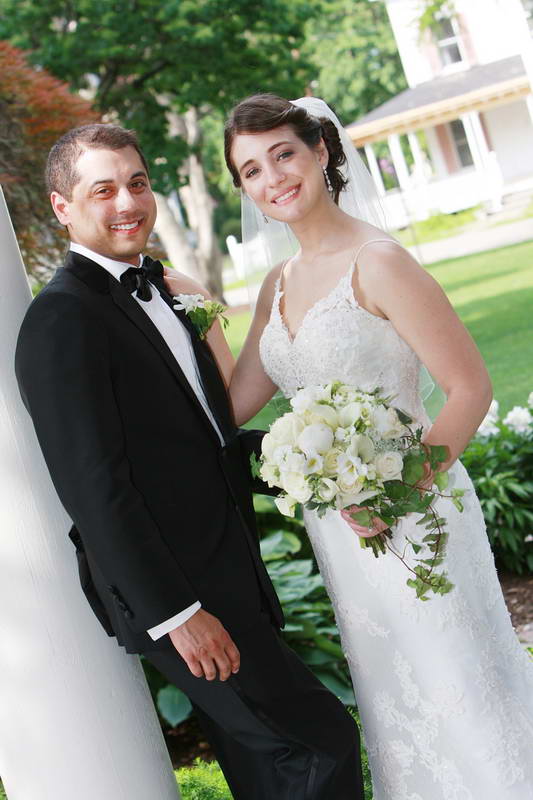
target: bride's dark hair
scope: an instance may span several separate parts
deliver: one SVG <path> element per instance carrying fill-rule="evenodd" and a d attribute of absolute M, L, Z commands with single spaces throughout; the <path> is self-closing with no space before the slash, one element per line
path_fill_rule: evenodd
<path fill-rule="evenodd" d="M 337 203 L 341 192 L 348 183 L 338 168 L 347 161 L 335 124 L 329 118 L 318 118 L 311 115 L 303 108 L 294 105 L 287 100 L 276 95 L 264 93 L 251 96 L 241 101 L 231 112 L 225 124 L 224 137 L 225 160 L 233 179 L 234 186 L 241 187 L 241 182 L 239 174 L 231 159 L 231 149 L 235 135 L 247 133 L 259 133 L 272 130 L 283 125 L 290 125 L 296 134 L 310 149 L 318 145 L 321 137 L 324 139 L 329 155 L 327 174 L 331 183 L 333 200 Z"/>

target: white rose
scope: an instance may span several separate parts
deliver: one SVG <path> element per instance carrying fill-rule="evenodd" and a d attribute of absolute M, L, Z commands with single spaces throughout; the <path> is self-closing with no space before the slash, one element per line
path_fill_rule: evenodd
<path fill-rule="evenodd" d="M 280 464 L 280 470 L 287 472 L 291 472 L 303 474 L 306 470 L 306 459 L 303 454 L 290 451 L 284 455 L 283 459 Z"/>
<path fill-rule="evenodd" d="M 282 444 L 284 445 L 279 445 L 275 448 L 270 460 L 272 464 L 276 465 L 278 467 L 282 467 L 286 459 L 294 452 L 289 444 Z"/>
<path fill-rule="evenodd" d="M 318 400 L 317 391 L 316 387 L 311 386 L 299 390 L 290 401 L 290 403 L 294 411 L 298 414 L 304 413 L 308 408 Z"/>
<path fill-rule="evenodd" d="M 339 425 L 343 427 L 349 427 L 352 425 L 361 417 L 362 407 L 361 403 L 357 402 L 352 402 L 339 410 Z"/>
<path fill-rule="evenodd" d="M 384 481 L 401 479 L 403 464 L 403 460 L 401 454 L 395 451 L 387 451 L 378 455 L 375 462 L 375 467 L 378 473 Z"/>
<path fill-rule="evenodd" d="M 279 511 L 283 514 L 290 517 L 294 517 L 296 503 L 297 501 L 293 498 L 287 495 L 281 495 L 273 499 Z"/>
<path fill-rule="evenodd" d="M 348 428 L 338 427 L 335 432 L 335 440 L 339 442 L 342 442 L 346 440 L 346 439 L 350 434 L 350 429 Z"/>
<path fill-rule="evenodd" d="M 273 457 L 274 452 L 279 445 L 279 444 L 270 433 L 266 433 L 262 440 L 261 449 L 262 454 L 269 462 Z"/>
<path fill-rule="evenodd" d="M 338 487 L 334 481 L 328 478 L 323 478 L 320 482 L 316 487 L 315 491 L 318 499 L 324 502 L 330 502 L 334 498 L 338 491 Z"/>
<path fill-rule="evenodd" d="M 304 423 L 296 414 L 289 412 L 276 420 L 272 425 L 269 432 L 271 436 L 281 444 L 294 444 L 304 427 Z"/>
<path fill-rule="evenodd" d="M 503 421 L 504 424 L 512 430 L 521 435 L 526 434 L 530 431 L 530 426 L 533 420 L 531 413 L 527 408 L 516 406 L 506 415 Z"/>
<path fill-rule="evenodd" d="M 382 404 L 374 408 L 372 416 L 375 427 L 383 439 L 400 438 L 405 432 L 405 427 L 400 421 L 396 412 L 393 408 L 385 408 Z"/>
<path fill-rule="evenodd" d="M 374 458 L 375 452 L 375 448 L 373 443 L 370 438 L 362 434 L 357 434 L 357 433 L 352 436 L 346 452 L 350 455 L 357 456 L 363 461 L 368 463 Z"/>
<path fill-rule="evenodd" d="M 323 423 L 329 425 L 334 430 L 338 427 L 338 415 L 334 408 L 328 405 L 321 403 L 313 403 L 307 410 L 305 414 L 306 421 L 310 424 Z"/>
<path fill-rule="evenodd" d="M 278 469 L 273 465 L 265 463 L 261 466 L 260 472 L 261 478 L 271 487 L 280 485 L 280 478 Z"/>
<path fill-rule="evenodd" d="M 287 473 L 282 476 L 282 482 L 284 491 L 297 501 L 303 504 L 307 502 L 312 495 L 312 491 L 307 482 L 304 476 L 298 473 Z"/>
<path fill-rule="evenodd" d="M 318 423 L 307 426 L 300 434 L 297 441 L 299 448 L 307 455 L 314 453 L 322 454 L 328 451 L 331 447 L 333 443 L 333 433 L 330 427 L 322 423 Z"/>
<path fill-rule="evenodd" d="M 328 475 L 337 475 L 338 471 L 338 458 L 341 453 L 341 450 L 337 448 L 332 448 L 325 453 L 323 459 L 323 471 Z"/>

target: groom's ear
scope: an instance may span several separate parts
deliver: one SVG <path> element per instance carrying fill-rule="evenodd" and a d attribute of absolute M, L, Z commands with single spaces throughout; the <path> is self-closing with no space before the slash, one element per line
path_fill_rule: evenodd
<path fill-rule="evenodd" d="M 69 210 L 69 202 L 61 195 L 57 192 L 53 191 L 50 196 L 50 201 L 54 212 L 59 222 L 63 225 L 68 225 L 70 221 Z"/>

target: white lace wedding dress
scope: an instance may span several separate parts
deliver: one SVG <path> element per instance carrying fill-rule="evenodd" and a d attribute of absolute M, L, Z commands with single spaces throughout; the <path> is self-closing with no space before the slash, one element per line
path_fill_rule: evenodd
<path fill-rule="evenodd" d="M 437 501 L 448 523 L 447 572 L 455 587 L 451 593 L 422 603 L 406 585 L 407 569 L 391 554 L 375 559 L 370 549 L 361 549 L 359 539 L 337 512 L 331 510 L 320 520 L 314 512 L 305 512 L 305 525 L 335 612 L 360 711 L 373 780 L 374 800 L 533 800 L 533 663 L 516 637 L 501 592 L 480 506 L 465 468 L 457 461 L 450 471 L 453 484 L 466 489 L 464 513 L 457 512 L 449 500 Z M 288 398 L 299 388 L 338 379 L 366 390 L 380 387 L 427 429 L 430 424 L 418 394 L 419 359 L 390 323 L 364 310 L 355 300 L 351 284 L 354 265 L 333 290 L 310 309 L 293 339 L 280 316 L 280 289 L 278 280 L 271 315 L 259 345 L 265 371 Z M 401 550 L 405 535 L 418 539 L 422 536 L 414 515 L 395 528 L 394 543 Z"/>

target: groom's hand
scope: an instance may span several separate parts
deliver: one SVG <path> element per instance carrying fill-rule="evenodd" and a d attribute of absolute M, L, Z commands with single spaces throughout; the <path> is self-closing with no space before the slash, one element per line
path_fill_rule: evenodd
<path fill-rule="evenodd" d="M 237 673 L 240 665 L 240 653 L 228 633 L 217 618 L 202 609 L 195 613 L 184 623 L 170 632 L 169 636 L 175 648 L 185 661 L 193 675 L 197 677 L 204 677 L 208 680 L 214 680 L 219 675 L 220 680 L 224 681 L 228 679 L 232 673 Z"/>

